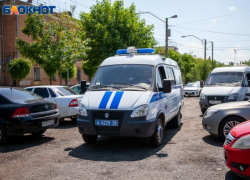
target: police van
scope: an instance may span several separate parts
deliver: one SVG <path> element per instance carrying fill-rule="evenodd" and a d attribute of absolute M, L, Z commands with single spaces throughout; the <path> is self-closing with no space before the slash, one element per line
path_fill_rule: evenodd
<path fill-rule="evenodd" d="M 83 92 L 86 92 L 82 100 L 79 111 L 79 116 L 77 120 L 79 131 L 82 135 L 83 139 L 86 143 L 95 143 L 99 135 L 110 135 L 128 137 L 146 137 L 150 138 L 151 144 L 156 147 L 161 145 L 164 134 L 164 128 L 167 123 L 171 122 L 174 128 L 180 128 L 181 124 L 181 109 L 183 104 L 184 92 L 182 79 L 180 70 L 176 62 L 168 58 L 164 58 L 159 55 L 153 55 L 154 49 L 135 49 L 133 46 L 126 49 L 118 50 L 116 56 L 105 59 L 100 66 L 87 90 L 87 92 L 85 87 L 86 81 L 82 81 L 81 87 Z"/>

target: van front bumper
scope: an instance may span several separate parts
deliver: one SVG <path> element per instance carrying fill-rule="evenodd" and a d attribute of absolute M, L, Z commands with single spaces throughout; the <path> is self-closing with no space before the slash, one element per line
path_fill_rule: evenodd
<path fill-rule="evenodd" d="M 88 112 L 88 116 L 86 117 L 79 115 L 77 122 L 78 127 L 81 134 L 92 135 L 110 135 L 114 136 L 131 137 L 148 137 L 152 136 L 155 130 L 156 124 L 157 119 L 154 119 L 146 120 L 146 117 L 131 118 L 130 116 L 132 112 L 133 111 L 122 111 L 124 112 L 118 111 L 123 114 L 121 118 L 117 121 L 119 121 L 119 125 L 118 127 L 114 126 L 96 126 L 95 124 L 95 120 L 98 120 L 94 117 L 93 112 L 89 111 Z M 117 120 L 115 119 L 107 119 L 103 118 L 103 119 L 98 118 L 99 121 L 100 120 Z M 103 113 L 107 111 L 94 111 L 96 112 L 94 113 L 99 112 Z M 109 113 L 116 112 L 114 111 L 109 111 Z"/>

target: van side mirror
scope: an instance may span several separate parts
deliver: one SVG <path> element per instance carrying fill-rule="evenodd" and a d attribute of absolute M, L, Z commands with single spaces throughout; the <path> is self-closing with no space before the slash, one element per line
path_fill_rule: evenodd
<path fill-rule="evenodd" d="M 204 86 L 204 82 L 202 81 L 200 81 L 200 87 L 203 88 Z"/>
<path fill-rule="evenodd" d="M 166 93 L 170 93 L 172 90 L 171 80 L 165 79 L 163 81 L 163 92 Z"/>
<path fill-rule="evenodd" d="M 87 88 L 86 89 L 87 85 L 86 87 L 86 82 L 87 81 L 83 80 L 81 82 L 81 92 L 84 93 L 86 92 Z"/>
<path fill-rule="evenodd" d="M 250 97 L 250 93 L 246 93 L 245 95 Z"/>

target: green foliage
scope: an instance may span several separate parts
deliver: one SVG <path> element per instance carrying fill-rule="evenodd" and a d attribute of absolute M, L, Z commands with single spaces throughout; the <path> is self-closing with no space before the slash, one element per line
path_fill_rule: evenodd
<path fill-rule="evenodd" d="M 69 79 L 73 79 L 72 78 L 76 77 L 76 70 L 77 72 L 76 67 L 75 65 L 71 65 L 69 68 Z M 61 70 L 62 76 L 62 77 L 65 81 L 65 85 L 67 81 L 67 67 L 66 66 L 62 66 Z"/>
<path fill-rule="evenodd" d="M 32 66 L 32 63 L 28 60 L 24 58 L 15 58 L 17 59 L 13 59 L 8 66 L 10 73 L 12 79 L 14 80 L 21 81 L 23 79 L 24 79 L 30 74 Z"/>
<path fill-rule="evenodd" d="M 102 1 L 97 1 L 96 5 L 92 6 L 90 13 L 84 13 L 84 12 L 80 15 L 81 23 L 80 27 L 83 38 L 87 37 L 91 39 L 87 44 L 92 48 L 86 51 L 88 58 L 82 66 L 83 70 L 88 76 L 92 77 L 94 73 L 105 58 L 112 56 L 116 54 L 116 50 L 130 46 L 134 46 L 138 48 L 142 48 L 151 47 L 151 45 L 156 43 L 153 36 L 153 25 L 146 25 L 145 20 L 141 20 L 139 15 L 136 11 L 135 5 L 133 4 L 125 9 L 123 0 L 116 0 L 111 4 L 109 0 L 100 0 Z"/>
<path fill-rule="evenodd" d="M 17 39 L 16 43 L 22 56 L 26 57 L 30 59 L 39 65 L 41 65 L 45 72 L 50 78 L 52 80 L 53 77 L 58 71 L 60 74 L 62 65 L 71 66 L 75 63 L 77 59 L 84 59 L 87 57 L 85 52 L 88 48 L 86 44 L 88 40 L 83 40 L 80 36 L 78 31 L 79 27 L 78 21 L 70 16 L 66 13 L 61 13 L 56 16 L 49 16 L 49 18 L 42 15 L 35 14 L 29 15 L 25 20 L 25 26 L 22 30 L 23 33 L 31 38 L 34 42 L 29 43 L 21 39 Z"/>

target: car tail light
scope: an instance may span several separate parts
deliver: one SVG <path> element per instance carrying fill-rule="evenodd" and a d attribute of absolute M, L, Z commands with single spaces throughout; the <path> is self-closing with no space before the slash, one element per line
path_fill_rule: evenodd
<path fill-rule="evenodd" d="M 58 109 L 58 104 L 56 102 L 56 109 Z"/>
<path fill-rule="evenodd" d="M 16 109 L 16 111 L 12 114 L 11 118 L 19 118 L 26 117 L 30 116 L 29 108 L 25 107 L 21 108 Z"/>
<path fill-rule="evenodd" d="M 70 102 L 69 107 L 78 107 L 78 100 L 76 99 L 74 99 Z"/>

